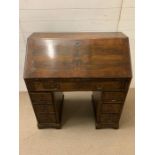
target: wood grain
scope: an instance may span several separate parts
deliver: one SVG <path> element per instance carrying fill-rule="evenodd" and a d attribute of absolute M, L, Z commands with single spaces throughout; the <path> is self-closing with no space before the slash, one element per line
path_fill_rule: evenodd
<path fill-rule="evenodd" d="M 25 63 L 24 78 L 50 78 L 96 78 L 107 78 L 105 77 L 111 78 L 116 77 L 114 78 L 132 77 L 131 70 L 131 66 L 130 59 L 128 38 L 124 34 L 120 33 L 34 33 L 29 37 L 27 45 L 27 54 Z"/>
<path fill-rule="evenodd" d="M 128 37 L 121 33 L 87 33 L 33 33 L 28 39 L 27 44 L 27 48 L 24 71 L 24 78 L 30 97 L 32 104 L 38 123 L 39 128 L 61 128 L 61 120 L 63 100 L 63 91 L 93 91 L 92 98 L 96 124 L 96 129 L 105 128 L 118 128 L 121 115 L 125 100 L 129 87 L 132 76 L 129 46 Z"/>

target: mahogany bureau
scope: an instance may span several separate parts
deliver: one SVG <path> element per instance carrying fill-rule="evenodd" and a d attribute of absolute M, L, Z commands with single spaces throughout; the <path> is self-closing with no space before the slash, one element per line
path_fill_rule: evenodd
<path fill-rule="evenodd" d="M 96 125 L 96 129 L 103 128 L 118 128 L 122 110 L 129 87 L 132 76 L 129 43 L 128 37 L 122 33 L 118 32 L 113 33 L 109 32 L 103 33 L 92 33 L 34 33 L 27 39 L 27 50 L 25 59 L 24 74 L 24 78 L 32 104 L 38 124 L 38 128 L 61 128 L 61 118 L 64 98 L 63 91 L 92 91 L 92 100 Z"/>

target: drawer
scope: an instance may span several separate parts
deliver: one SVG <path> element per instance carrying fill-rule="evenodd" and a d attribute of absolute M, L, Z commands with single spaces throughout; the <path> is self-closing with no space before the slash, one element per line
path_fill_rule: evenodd
<path fill-rule="evenodd" d="M 125 83 L 126 85 L 125 81 L 114 81 L 116 80 L 112 81 L 106 80 L 107 81 L 97 82 L 92 83 L 93 90 L 106 91 L 122 91 L 126 89 L 126 87 Z"/>
<path fill-rule="evenodd" d="M 120 104 L 103 104 L 102 107 L 102 113 L 120 113 L 121 111 L 121 109 L 122 105 Z"/>
<path fill-rule="evenodd" d="M 120 117 L 119 114 L 102 114 L 100 117 L 100 121 L 103 123 L 109 124 L 118 122 Z"/>
<path fill-rule="evenodd" d="M 55 114 L 41 113 L 40 114 L 36 114 L 37 119 L 39 123 L 56 123 L 57 121 L 56 122 L 56 118 Z"/>
<path fill-rule="evenodd" d="M 55 79 L 41 79 L 35 80 L 30 79 L 32 80 L 27 80 L 26 83 L 27 86 L 29 91 L 94 91 L 98 90 L 107 91 L 124 91 L 126 88 L 127 81 L 123 80 L 118 80 L 100 79 L 65 79 L 57 80 L 59 79 L 53 80 Z"/>
<path fill-rule="evenodd" d="M 33 104 L 52 104 L 52 94 L 50 93 L 41 93 L 37 92 L 39 93 L 29 93 L 31 100 Z"/>
<path fill-rule="evenodd" d="M 60 83 L 60 90 L 67 91 L 88 91 L 93 90 L 91 91 L 99 90 L 110 91 L 114 90 L 112 91 L 117 90 L 121 90 L 123 89 L 124 91 L 123 83 L 119 81 L 104 81 L 100 82 L 92 81 L 76 81 L 74 82 L 66 82 Z"/>
<path fill-rule="evenodd" d="M 38 79 L 39 80 L 33 79 L 35 80 L 27 80 L 26 83 L 27 87 L 29 91 L 55 91 L 59 89 L 59 87 L 58 83 L 52 80 L 48 79 L 42 79 L 44 80 Z"/>
<path fill-rule="evenodd" d="M 55 111 L 53 105 L 49 105 L 43 104 L 45 105 L 39 105 L 35 104 L 34 106 L 33 104 L 34 111 L 37 113 L 54 113 Z"/>
<path fill-rule="evenodd" d="M 123 102 L 125 100 L 126 94 L 125 92 L 104 92 L 103 94 L 103 98 L 104 102 L 108 102 L 112 103 L 117 102 Z"/>

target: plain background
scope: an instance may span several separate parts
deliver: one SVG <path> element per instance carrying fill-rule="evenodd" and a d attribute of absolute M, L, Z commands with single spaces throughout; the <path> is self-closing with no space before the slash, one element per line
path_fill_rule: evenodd
<path fill-rule="evenodd" d="M 36 32 L 96 32 L 115 32 L 120 31 L 124 33 L 129 37 L 131 53 L 132 64 L 133 74 L 133 78 L 131 84 L 131 88 L 134 88 L 134 59 L 135 55 L 134 35 L 134 11 L 135 9 L 134 0 L 20 0 L 19 13 L 19 17 L 20 21 L 19 26 L 20 30 L 19 37 L 20 37 L 19 44 L 20 45 L 19 50 L 19 56 L 20 54 L 19 61 L 19 73 L 20 91 L 26 91 L 25 82 L 24 84 L 23 75 L 24 61 L 26 49 L 26 44 L 27 38 L 31 33 Z"/>

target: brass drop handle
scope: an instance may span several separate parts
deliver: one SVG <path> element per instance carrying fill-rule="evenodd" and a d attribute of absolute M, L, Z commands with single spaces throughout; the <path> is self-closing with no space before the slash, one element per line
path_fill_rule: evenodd
<path fill-rule="evenodd" d="M 97 87 L 98 92 L 99 91 L 102 91 L 103 88 L 101 87 Z"/>
<path fill-rule="evenodd" d="M 59 89 L 55 88 L 52 88 L 51 92 L 52 91 L 57 91 Z"/>

